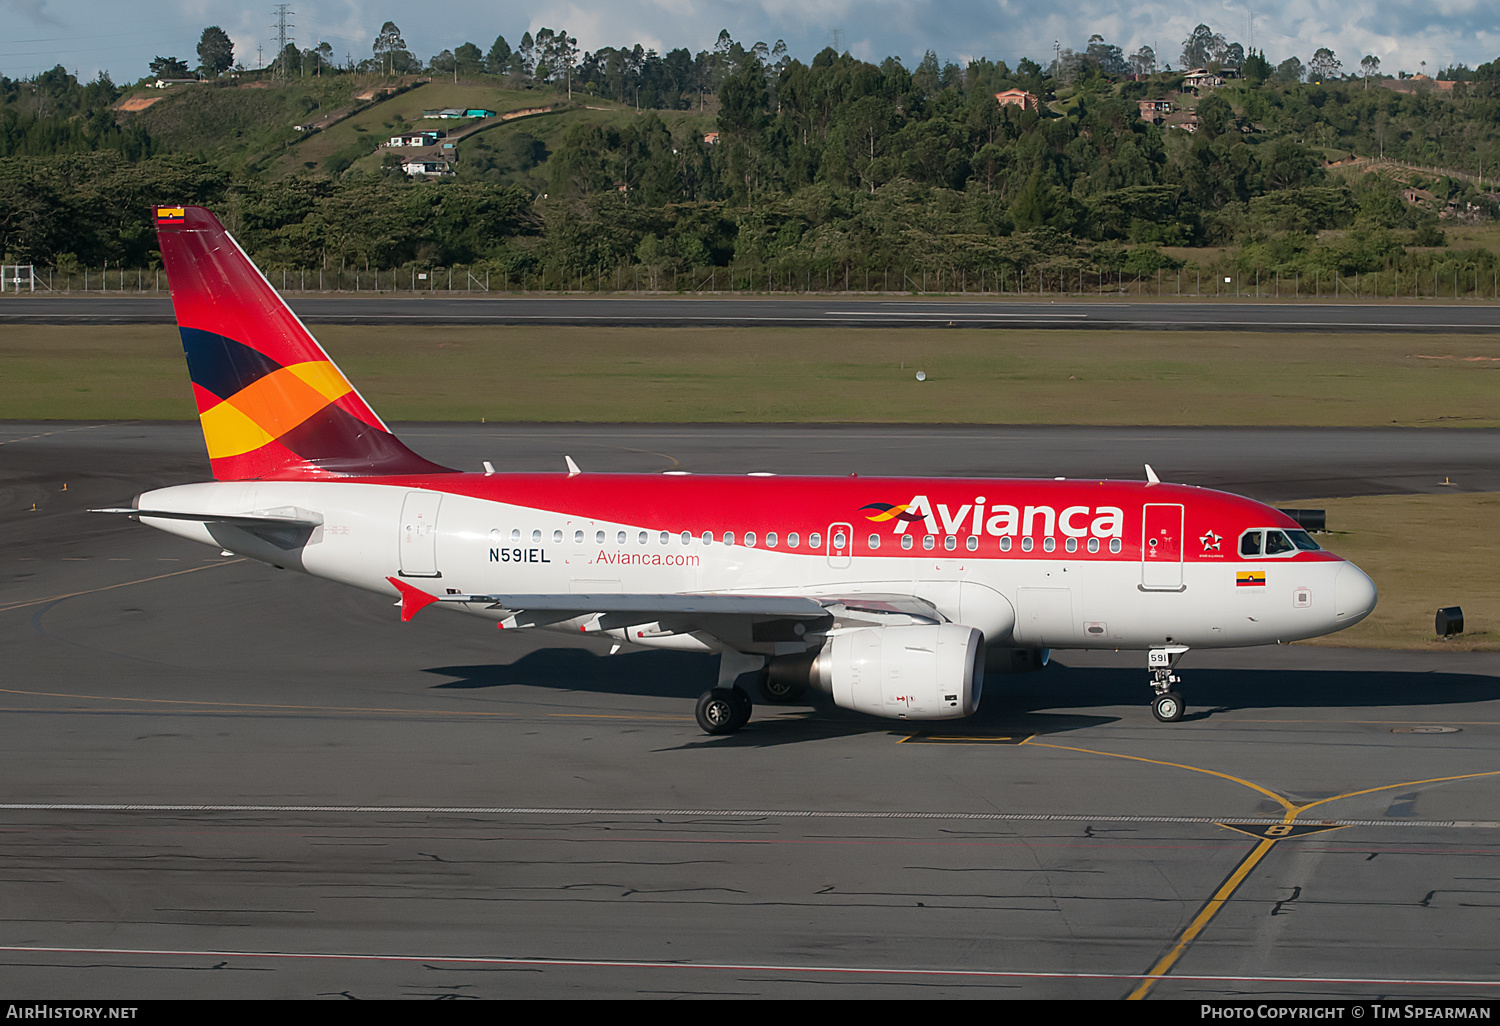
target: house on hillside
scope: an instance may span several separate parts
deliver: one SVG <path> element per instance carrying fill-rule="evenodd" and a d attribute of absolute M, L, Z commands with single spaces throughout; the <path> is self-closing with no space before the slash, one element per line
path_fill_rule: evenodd
<path fill-rule="evenodd" d="M 1036 96 L 1022 89 L 1012 89 L 993 94 L 1000 106 L 1013 105 L 1021 107 L 1022 109 L 1039 110 L 1039 102 Z"/>
<path fill-rule="evenodd" d="M 716 131 L 714 132 L 709 132 L 703 136 L 703 141 L 705 145 L 716 145 L 718 142 L 720 137 L 720 133 Z"/>
<path fill-rule="evenodd" d="M 435 145 L 439 139 L 444 137 L 446 133 L 434 131 L 423 131 L 402 134 L 391 138 L 387 146 L 392 147 L 423 147 Z"/>
<path fill-rule="evenodd" d="M 1139 114 L 1142 119 L 1160 125 L 1165 121 L 1167 115 L 1171 114 L 1174 108 L 1171 101 L 1162 99 L 1143 99 L 1138 101 Z"/>
<path fill-rule="evenodd" d="M 1221 87 L 1224 83 L 1225 79 L 1223 74 L 1216 72 L 1212 72 L 1202 68 L 1188 70 L 1184 75 L 1183 84 L 1184 89 L 1198 90 Z"/>
<path fill-rule="evenodd" d="M 443 176 L 453 174 L 452 162 L 446 158 L 409 158 L 401 163 L 402 171 L 409 176 L 416 177 Z"/>

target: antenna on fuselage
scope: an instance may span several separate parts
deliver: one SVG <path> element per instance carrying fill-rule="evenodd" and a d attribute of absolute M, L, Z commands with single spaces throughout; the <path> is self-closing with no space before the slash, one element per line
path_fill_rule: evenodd
<path fill-rule="evenodd" d="M 1158 476 L 1150 464 L 1144 464 L 1148 484 L 1157 484 L 1161 483 Z"/>

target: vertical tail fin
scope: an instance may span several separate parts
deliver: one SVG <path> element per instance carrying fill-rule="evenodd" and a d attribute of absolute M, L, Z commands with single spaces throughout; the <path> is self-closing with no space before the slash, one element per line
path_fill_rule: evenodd
<path fill-rule="evenodd" d="M 435 473 L 448 471 L 412 453 L 389 431 L 217 219 L 203 207 L 155 207 L 158 238 L 214 476 L 220 480 Z"/>

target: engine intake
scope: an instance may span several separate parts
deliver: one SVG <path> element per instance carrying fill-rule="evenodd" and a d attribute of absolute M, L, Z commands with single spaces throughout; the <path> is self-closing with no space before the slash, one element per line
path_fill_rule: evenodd
<path fill-rule="evenodd" d="M 985 655 L 984 636 L 978 629 L 952 624 L 864 628 L 833 634 L 810 664 L 809 684 L 830 694 L 837 706 L 883 717 L 918 720 L 954 719 L 971 715 L 978 707 L 982 693 Z"/>

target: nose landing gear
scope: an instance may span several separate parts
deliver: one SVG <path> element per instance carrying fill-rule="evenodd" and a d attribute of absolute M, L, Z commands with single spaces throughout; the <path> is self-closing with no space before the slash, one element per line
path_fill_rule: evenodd
<path fill-rule="evenodd" d="M 1151 704 L 1153 714 L 1159 722 L 1176 722 L 1182 718 L 1185 708 L 1181 694 L 1173 689 L 1173 685 L 1180 684 L 1181 678 L 1172 671 L 1182 655 L 1188 651 L 1188 647 L 1174 645 L 1150 649 L 1148 655 L 1148 667 L 1152 675 L 1151 686 L 1154 695 Z"/>

